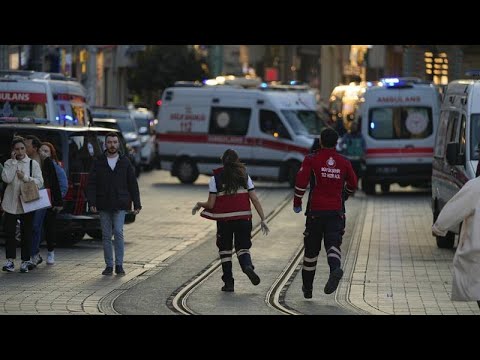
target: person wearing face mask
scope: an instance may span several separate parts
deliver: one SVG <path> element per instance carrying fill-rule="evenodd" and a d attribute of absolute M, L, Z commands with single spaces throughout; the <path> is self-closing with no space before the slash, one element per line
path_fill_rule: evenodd
<path fill-rule="evenodd" d="M 68 181 L 64 170 L 58 163 L 55 147 L 50 142 L 43 142 L 40 147 L 39 154 L 43 167 L 47 168 L 46 163 L 51 161 L 54 167 L 56 178 L 53 174 L 45 175 L 45 183 L 47 183 L 47 177 L 49 183 L 58 183 L 58 190 L 56 185 L 50 187 L 51 192 L 55 192 L 55 197 L 52 193 L 52 199 L 54 198 L 58 199 L 60 196 L 63 205 L 63 199 L 68 189 Z M 55 256 L 54 249 L 56 241 L 55 221 L 57 213 L 62 210 L 62 206 L 54 206 L 53 208 L 47 209 L 44 213 L 44 221 L 41 222 L 44 228 L 47 245 L 47 265 L 55 265 Z M 39 263 L 37 260 L 37 265 L 43 260 L 40 255 L 39 251 L 36 252 Z M 40 239 L 42 238 L 42 234 L 40 231 Z M 59 200 L 57 204 L 61 204 Z"/>
<path fill-rule="evenodd" d="M 12 151 L 11 158 L 6 161 L 2 173 L 2 180 L 7 184 L 2 203 L 2 207 L 5 213 L 6 245 L 5 243 L 7 261 L 1 270 L 8 272 L 14 272 L 14 260 L 16 257 L 16 245 L 15 234 L 17 219 L 21 220 L 22 227 L 21 248 L 21 257 L 22 261 L 20 271 L 26 273 L 32 264 L 30 260 L 31 253 L 32 239 L 33 212 L 25 213 L 20 200 L 20 190 L 22 183 L 33 180 L 40 189 L 43 185 L 43 179 L 41 170 L 39 164 L 35 161 L 31 160 L 26 153 L 26 147 L 25 140 L 20 137 L 14 137 L 11 144 Z"/>

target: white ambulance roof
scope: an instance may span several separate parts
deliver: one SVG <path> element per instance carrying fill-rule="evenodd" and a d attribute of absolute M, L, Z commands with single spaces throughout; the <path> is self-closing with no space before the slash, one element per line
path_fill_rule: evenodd
<path fill-rule="evenodd" d="M 315 100 L 311 93 L 295 91 L 277 92 L 271 91 L 273 92 L 261 92 L 275 107 L 280 109 L 305 110 L 309 110 L 316 111 L 316 106 L 314 102 Z"/>
<path fill-rule="evenodd" d="M 413 86 L 405 87 L 394 87 L 376 86 L 368 88 L 363 96 L 365 100 L 362 107 L 367 108 L 373 106 L 381 107 L 398 106 L 431 106 L 436 105 L 440 106 L 440 97 L 438 91 L 433 84 L 414 84 Z"/>
<path fill-rule="evenodd" d="M 17 91 L 21 92 L 42 93 L 46 93 L 46 85 L 42 83 L 35 82 L 30 80 L 24 80 L 4 81 L 0 80 L 0 91 Z"/>
<path fill-rule="evenodd" d="M 53 93 L 56 94 L 67 94 L 79 96 L 84 97 L 86 96 L 86 92 L 83 86 L 79 83 L 71 81 L 64 81 L 50 80 L 49 82 Z"/>
<path fill-rule="evenodd" d="M 458 95 L 463 96 L 467 93 L 469 99 L 466 106 L 470 106 L 470 112 L 473 114 L 480 114 L 480 101 L 478 100 L 480 95 L 480 80 L 466 79 L 468 80 L 458 80 L 450 82 L 446 90 L 445 97 L 448 101 L 448 97 L 454 95 Z"/>
<path fill-rule="evenodd" d="M 199 98 L 217 96 L 223 99 L 230 96 L 235 98 L 237 104 L 240 99 L 250 100 L 254 99 L 261 100 L 269 100 L 275 108 L 284 109 L 289 109 L 316 110 L 313 100 L 312 94 L 307 92 L 291 91 L 264 91 L 253 89 L 245 89 L 226 86 L 209 86 L 207 87 L 172 87 L 165 90 L 165 95 L 169 92 L 173 92 L 172 101 L 166 101 L 172 103 L 185 102 L 186 98 L 192 102 Z M 226 102 L 221 100 L 218 106 Z"/>

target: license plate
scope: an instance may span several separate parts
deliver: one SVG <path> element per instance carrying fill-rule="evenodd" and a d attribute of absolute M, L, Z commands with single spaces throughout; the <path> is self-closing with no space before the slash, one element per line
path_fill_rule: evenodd
<path fill-rule="evenodd" d="M 398 169 L 395 167 L 377 167 L 376 170 L 377 173 L 380 174 L 392 174 L 397 173 Z"/>

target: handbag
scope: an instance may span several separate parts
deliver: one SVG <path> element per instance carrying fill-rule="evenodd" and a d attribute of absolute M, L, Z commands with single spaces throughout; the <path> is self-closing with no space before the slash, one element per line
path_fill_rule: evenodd
<path fill-rule="evenodd" d="M 34 181 L 33 180 L 31 181 L 25 182 L 21 184 L 20 191 L 22 202 L 30 202 L 36 200 L 38 200 L 40 196 L 38 187 Z M 30 178 L 32 175 L 32 164 L 33 160 L 31 158 L 30 163 Z"/>
<path fill-rule="evenodd" d="M 24 212 L 25 213 L 27 213 L 42 209 L 49 208 L 51 207 L 50 193 L 49 189 L 39 189 L 39 199 L 33 201 L 25 202 L 21 196 L 21 201 Z"/>

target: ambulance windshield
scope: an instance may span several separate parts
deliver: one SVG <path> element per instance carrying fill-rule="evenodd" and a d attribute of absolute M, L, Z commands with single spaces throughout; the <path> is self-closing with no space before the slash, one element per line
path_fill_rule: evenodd
<path fill-rule="evenodd" d="M 308 110 L 281 110 L 282 113 L 287 120 L 290 126 L 294 132 L 298 135 L 318 135 L 326 126 L 325 124 L 319 116 L 316 111 Z"/>
<path fill-rule="evenodd" d="M 395 106 L 391 107 L 371 108 L 369 112 L 368 125 L 368 132 L 371 137 L 375 139 L 393 140 L 400 139 L 423 139 L 429 137 L 433 133 L 432 110 L 430 107 Z"/>
<path fill-rule="evenodd" d="M 23 102 L 10 101 L 6 101 L 0 100 L 0 117 L 16 117 L 21 118 L 28 117 L 38 119 L 46 119 L 46 108 L 45 103 L 37 102 L 29 102 L 21 101 Z"/>

